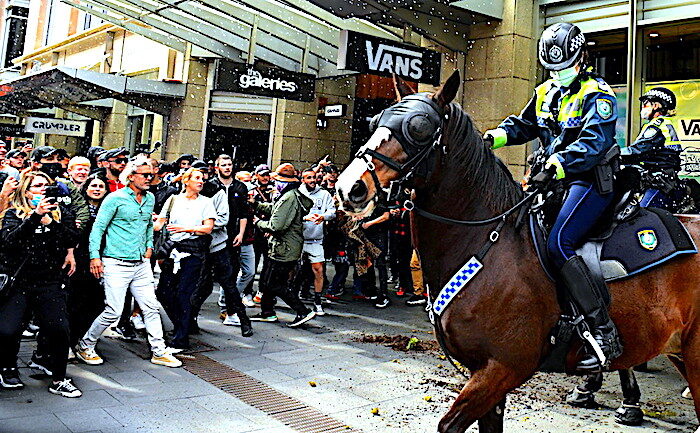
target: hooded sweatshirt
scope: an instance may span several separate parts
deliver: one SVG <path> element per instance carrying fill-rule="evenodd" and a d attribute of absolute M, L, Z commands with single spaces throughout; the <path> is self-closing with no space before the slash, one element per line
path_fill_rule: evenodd
<path fill-rule="evenodd" d="M 313 203 L 308 215 L 312 215 L 317 214 L 323 216 L 325 222 L 334 218 L 336 213 L 336 208 L 332 197 L 328 191 L 318 186 L 311 190 L 308 189 L 307 185 L 303 185 L 298 189 L 303 195 L 311 199 Z M 304 221 L 304 230 L 303 234 L 305 243 L 322 243 L 324 235 L 324 224 L 317 224 L 312 221 Z"/>

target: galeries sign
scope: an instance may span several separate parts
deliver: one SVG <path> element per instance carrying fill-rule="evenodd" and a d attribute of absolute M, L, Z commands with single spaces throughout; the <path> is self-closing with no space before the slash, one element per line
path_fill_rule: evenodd
<path fill-rule="evenodd" d="M 390 76 L 394 73 L 404 79 L 411 81 L 431 84 L 436 86 L 440 84 L 441 53 L 435 51 L 364 34 L 343 29 L 340 33 L 340 41 L 337 68 L 372 74 Z"/>
<path fill-rule="evenodd" d="M 87 121 L 76 121 L 61 119 L 33 117 L 26 118 L 25 131 L 32 133 L 39 133 L 79 137 L 83 137 L 86 135 L 87 127 Z"/>
<path fill-rule="evenodd" d="M 311 74 L 299 73 L 275 68 L 271 68 L 260 65 L 253 65 L 222 60 L 218 60 L 214 83 L 214 90 L 234 92 L 309 102 L 314 100 L 315 76 Z"/>

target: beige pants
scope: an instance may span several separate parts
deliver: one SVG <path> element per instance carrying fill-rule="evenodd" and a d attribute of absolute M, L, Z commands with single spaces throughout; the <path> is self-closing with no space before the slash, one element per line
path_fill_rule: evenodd
<path fill-rule="evenodd" d="M 410 264 L 410 268 L 412 277 L 413 285 L 413 293 L 416 295 L 423 295 L 425 291 L 423 281 L 423 276 L 421 264 L 417 251 L 414 248 Z"/>

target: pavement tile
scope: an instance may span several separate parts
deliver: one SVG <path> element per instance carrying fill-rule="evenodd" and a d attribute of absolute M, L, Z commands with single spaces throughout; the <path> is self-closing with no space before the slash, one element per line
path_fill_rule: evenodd
<path fill-rule="evenodd" d="M 271 368 L 266 368 L 258 370 L 252 370 L 246 371 L 246 374 L 263 382 L 267 384 L 272 384 L 294 380 L 294 378 Z"/>
<path fill-rule="evenodd" d="M 134 405 L 149 402 L 171 400 L 175 398 L 183 398 L 214 394 L 222 392 L 211 384 L 201 381 L 194 381 L 170 383 L 166 384 L 162 383 L 146 385 L 135 385 L 128 388 L 121 388 L 109 389 L 108 392 L 118 401 L 125 404 Z"/>
<path fill-rule="evenodd" d="M 55 415 L 74 433 L 80 433 L 92 431 L 96 429 L 113 428 L 117 428 L 122 427 L 122 424 L 112 417 L 103 409 L 88 409 L 86 410 L 80 410 L 64 412 L 56 412 Z"/>
<path fill-rule="evenodd" d="M 343 388 L 331 386 L 320 387 L 302 386 L 290 383 L 279 383 L 272 386 L 276 389 L 290 396 L 298 399 L 308 405 L 316 408 L 325 413 L 333 413 L 367 405 L 372 403 L 371 401 L 356 395 Z"/>
<path fill-rule="evenodd" d="M 136 370 L 134 371 L 114 373 L 107 376 L 112 379 L 121 385 L 125 386 L 140 385 L 144 385 L 162 383 L 162 382 L 152 375 L 142 370 Z"/>
<path fill-rule="evenodd" d="M 0 433 L 72 433 L 54 414 L 45 414 L 39 415 L 16 418 L 4 419 L 0 425 Z"/>

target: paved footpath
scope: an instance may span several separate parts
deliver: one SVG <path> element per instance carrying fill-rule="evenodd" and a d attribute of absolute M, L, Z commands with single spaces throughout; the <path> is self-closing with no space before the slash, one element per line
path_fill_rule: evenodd
<path fill-rule="evenodd" d="M 435 432 L 437 423 L 452 401 L 462 381 L 437 351 L 397 351 L 383 345 L 358 341 L 364 335 L 414 336 L 420 340 L 431 341 L 430 327 L 421 308 L 407 308 L 396 297 L 391 308 L 380 311 L 358 302 L 337 303 L 329 307 L 327 316 L 316 319 L 303 329 L 289 329 L 282 323 L 255 323 L 255 336 L 247 339 L 241 337 L 238 328 L 221 326 L 213 300 L 207 303 L 201 319 L 200 351 L 185 361 L 190 371 L 153 365 L 143 359 L 146 349 L 145 342 L 129 343 L 104 337 L 98 345 L 98 351 L 107 362 L 100 366 L 69 364 L 68 373 L 85 393 L 82 398 L 69 400 L 46 392 L 47 380 L 30 376 L 36 372 L 26 367 L 19 369 L 27 386 L 22 391 L 0 391 L 0 433 L 52 433 L 56 432 L 149 433 L 193 432 L 262 433 L 349 431 L 372 433 Z M 563 396 L 577 380 L 559 375 L 537 375 L 509 398 L 505 432 L 603 432 L 608 433 L 693 432 L 697 424 L 692 406 L 679 396 L 685 385 L 667 361 L 658 359 L 651 363 L 654 373 L 638 373 L 645 409 L 652 414 L 641 428 L 617 426 L 613 421 L 613 413 L 620 400 L 618 380 L 610 376 L 599 396 L 602 407 L 596 410 L 572 409 L 562 403 Z M 215 368 L 215 377 L 208 382 L 192 373 L 203 359 Z M 271 396 L 269 404 L 259 398 L 257 405 L 236 397 L 236 391 L 252 395 L 261 390 Z M 22 344 L 21 365 L 26 366 L 34 346 L 33 341 Z M 315 427 L 298 420 L 303 416 L 316 416 Z M 279 311 L 283 323 L 293 316 L 282 307 Z M 293 410 L 273 407 L 277 403 L 294 406 Z M 320 424 L 335 425 L 336 429 L 320 429 Z"/>

